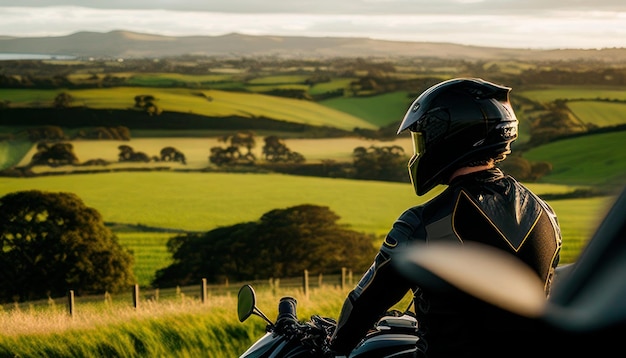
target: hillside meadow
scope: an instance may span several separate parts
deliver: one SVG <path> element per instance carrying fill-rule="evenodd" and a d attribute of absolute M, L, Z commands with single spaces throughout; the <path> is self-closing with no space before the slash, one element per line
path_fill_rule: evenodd
<path fill-rule="evenodd" d="M 622 86 L 608 86 L 586 85 L 542 85 L 535 88 L 522 89 L 513 93 L 517 95 L 523 96 L 539 103 L 549 103 L 558 100 L 578 100 L 582 99 L 589 100 L 608 99 L 626 101 L 626 93 Z"/>
<path fill-rule="evenodd" d="M 355 230 L 374 234 L 381 239 L 371 244 L 377 247 L 395 219 L 407 208 L 429 199 L 443 188 L 437 188 L 423 197 L 417 197 L 409 183 L 397 183 L 293 176 L 273 174 L 186 173 L 160 172 L 117 172 L 113 173 L 61 175 L 30 178 L 12 178 L 0 177 L 0 195 L 12 192 L 32 189 L 59 192 L 73 192 L 81 198 L 87 206 L 97 209 L 102 215 L 105 222 L 113 224 L 134 225 L 173 230 L 196 231 L 207 231 L 218 227 L 256 220 L 270 210 L 304 204 L 327 206 L 341 217 L 340 221 Z M 549 202 L 558 213 L 564 237 L 563 263 L 574 260 L 582 244 L 587 240 L 612 197 L 552 200 Z M 141 285 L 148 285 L 157 269 L 165 267 L 171 258 L 163 245 L 173 233 L 129 232 L 125 230 L 118 233 L 121 242 L 135 251 L 135 270 Z M 577 187 L 552 184 L 527 184 L 538 194 L 561 194 L 570 192 Z"/>
<path fill-rule="evenodd" d="M 222 145 L 215 136 L 189 131 L 183 137 L 152 130 L 134 131 L 130 142 L 103 141 L 73 141 L 75 152 L 81 162 L 99 157 L 113 163 L 106 167 L 36 168 L 34 172 L 99 169 L 105 172 L 97 174 L 54 175 L 29 178 L 0 178 L 0 194 L 31 189 L 74 192 L 89 206 L 98 210 L 125 246 L 134 251 L 136 276 L 141 287 L 148 287 L 156 271 L 172 262 L 164 243 L 178 231 L 207 231 L 215 228 L 258 219 L 269 210 L 307 203 L 327 206 L 341 217 L 341 222 L 355 230 L 376 234 L 379 239 L 371 243 L 378 248 L 383 236 L 403 210 L 431 198 L 441 187 L 423 197 L 416 197 L 410 184 L 291 176 L 275 174 L 243 174 L 184 172 L 207 167 L 211 147 Z M 69 318 L 62 306 L 52 304 L 40 311 L 36 308 L 0 310 L 0 356 L 23 357 L 123 356 L 128 357 L 178 356 L 183 357 L 208 356 L 217 358 L 237 356 L 264 332 L 264 322 L 254 317 L 243 325 L 236 320 L 236 304 L 233 295 L 211 297 L 208 304 L 201 304 L 192 297 L 175 302 L 144 302 L 140 311 L 126 305 L 108 305 L 79 306 L 79 315 Z M 275 90 L 307 90 L 312 96 L 349 87 L 354 78 L 339 78 L 312 86 L 303 86 L 304 76 L 262 76 L 242 83 L 239 77 L 243 72 L 234 69 L 225 69 L 217 74 L 208 75 L 115 73 L 127 80 L 128 87 L 61 90 L 30 90 L 0 89 L 0 97 L 13 107 L 50 107 L 57 93 L 65 91 L 75 97 L 72 105 L 101 109 L 131 109 L 136 95 L 149 94 L 158 98 L 156 103 L 162 110 L 213 116 L 263 117 L 320 126 L 327 125 L 349 130 L 355 127 L 374 129 L 400 121 L 413 97 L 409 91 L 403 91 L 360 97 L 347 96 L 314 102 L 270 96 L 260 93 Z M 591 186 L 604 189 L 623 185 L 626 161 L 623 149 L 625 131 L 555 141 L 522 154 L 529 160 L 550 162 L 554 169 L 538 183 L 526 183 L 537 194 L 551 197 Z M 564 98 L 575 119 L 601 127 L 626 124 L 626 93 L 622 87 L 545 85 L 540 88 L 513 88 L 512 102 L 518 94 L 542 105 Z M 572 263 L 614 199 L 608 195 L 589 198 L 548 199 L 559 217 L 564 240 L 561 263 Z M 306 298 L 299 290 L 261 290 L 259 305 L 270 318 L 275 317 L 278 298 L 283 295 L 292 295 L 299 300 L 298 315 L 305 319 L 313 313 L 336 317 L 346 292 L 333 287 L 325 287 Z M 406 137 L 392 142 L 369 141 L 353 138 L 331 139 L 285 139 L 289 148 L 304 155 L 309 163 L 325 160 L 350 161 L 352 150 L 358 146 L 399 144 L 410 154 L 412 146 Z M 120 143 L 154 156 L 163 146 L 173 146 L 185 153 L 189 164 L 165 163 L 130 164 L 135 169 L 168 168 L 150 172 L 113 172 L 127 165 L 116 162 Z M 27 164 L 34 153 L 34 143 L 3 141 L 0 145 L 0 163 Z M 520 120 L 520 144 L 529 140 L 530 130 L 527 120 L 536 113 L 522 111 L 517 113 Z M 455 68 L 441 69 L 438 76 L 454 77 Z M 260 137 L 255 153 L 259 159 L 262 142 Z M 90 81 L 84 74 L 75 81 Z M 12 132 L 1 126 L 2 135 Z M 393 76 L 407 75 L 402 71 Z"/>
<path fill-rule="evenodd" d="M 266 323 L 259 317 L 252 317 L 242 324 L 237 320 L 236 299 L 235 294 L 226 296 L 211 296 L 205 304 L 194 298 L 156 302 L 143 301 L 139 309 L 118 305 L 90 305 L 78 307 L 76 316 L 68 316 L 64 307 L 52 306 L 46 309 L 0 311 L 0 357 L 130 357 L 197 357 L 230 358 L 239 356 L 255 341 L 264 334 Z M 272 320 L 277 316 L 277 305 L 281 296 L 292 296 L 298 301 L 297 313 L 300 320 L 306 320 L 315 314 L 333 318 L 337 318 L 347 291 L 335 286 L 327 286 L 311 289 L 308 295 L 304 295 L 301 289 L 287 288 L 271 289 L 266 285 L 255 285 L 258 307 Z M 409 295 L 394 308 L 404 310 L 408 305 Z"/>
<path fill-rule="evenodd" d="M 90 205 L 101 211 L 107 222 L 182 230 L 199 231 L 259 218 L 263 213 L 274 208 L 305 203 L 326 203 L 348 223 L 359 230 L 384 235 L 391 223 L 403 209 L 428 198 L 416 198 L 408 184 L 396 183 L 354 182 L 330 179 L 290 178 L 282 176 L 245 174 L 240 176 L 202 173 L 111 173 L 124 168 L 172 170 L 176 171 L 199 170 L 209 167 L 210 148 L 224 145 L 217 137 L 191 132 L 182 137 L 170 137 L 164 132 L 141 130 L 140 137 L 127 141 L 73 141 L 74 151 L 82 163 L 93 158 L 109 161 L 108 166 L 34 168 L 34 173 L 99 170 L 104 172 L 96 176 L 83 175 L 24 179 L 25 185 L 52 190 L 75 190 Z M 293 121 L 309 115 L 312 124 L 320 125 L 337 118 L 321 116 L 319 111 L 311 112 L 300 105 L 327 108 L 334 114 L 343 113 L 380 127 L 399 120 L 412 99 L 408 92 L 402 91 L 367 97 L 344 97 L 324 100 L 317 104 L 277 97 L 266 107 L 264 101 L 269 96 L 230 92 L 208 97 L 194 89 L 158 88 L 154 86 L 173 86 L 182 82 L 198 81 L 197 86 L 220 83 L 232 87 L 237 81 L 234 73 L 202 77 L 177 74 L 129 74 L 124 75 L 135 87 L 83 90 L 72 92 L 78 106 L 131 108 L 133 96 L 140 93 L 156 94 L 159 105 L 175 111 L 215 111 L 230 102 L 231 110 L 239 110 L 247 106 L 246 113 L 255 116 L 291 115 L 286 108 L 300 114 Z M 551 162 L 553 171 L 541 179 L 541 183 L 558 185 L 540 192 L 547 194 L 563 193 L 579 186 L 623 186 L 626 161 L 622 147 L 626 133 L 622 131 L 556 141 L 522 154 L 527 160 Z M 568 106 L 580 121 L 601 127 L 626 123 L 625 104 L 597 99 L 625 100 L 620 88 L 589 86 L 545 86 L 539 89 L 522 90 L 515 94 L 545 103 L 559 99 L 569 99 Z M 354 147 L 363 146 L 400 145 L 409 155 L 413 149 L 407 136 L 399 136 L 396 140 L 383 142 L 358 138 L 310 139 L 286 138 L 285 142 L 291 150 L 303 154 L 309 163 L 331 160 L 349 163 Z M 169 262 L 164 246 L 171 233 L 120 232 L 119 237 L 134 251 L 138 261 L 135 269 L 141 285 L 147 285 L 155 271 Z M 583 213 L 595 212 L 603 206 L 603 199 L 557 200 L 553 204 L 562 220 L 564 233 L 572 238 L 571 243 L 584 241 L 594 217 Z M 163 146 L 174 146 L 186 155 L 187 163 L 117 163 L 118 145 L 128 145 L 151 156 L 157 155 Z M 48 106 L 57 90 L 0 90 L 0 94 L 11 96 L 12 106 Z M 36 149 L 33 142 L 0 143 L 0 162 L 27 165 Z M 303 76 L 265 76 L 246 82 L 246 86 L 267 91 L 272 86 L 283 88 L 303 81 Z M 325 86 L 329 90 L 347 86 L 346 78 L 310 87 Z M 522 111 L 519 115 L 521 136 L 529 136 Z M 253 153 L 261 159 L 262 136 L 258 135 Z M 377 208 L 364 215 L 345 202 L 356 203 L 359 208 Z M 570 213 L 570 205 L 588 210 Z M 9 193 L 12 187 L 3 182 L 2 189 Z M 573 254 L 564 254 L 565 260 L 572 260 Z M 179 219 L 182 211 L 189 220 Z M 295 107 L 284 106 L 291 102 Z"/>
<path fill-rule="evenodd" d="M 132 109 L 135 104 L 134 97 L 140 95 L 150 95 L 156 98 L 155 102 L 161 110 L 174 112 L 189 113 L 210 117 L 224 117 L 237 116 L 247 118 L 271 118 L 275 120 L 301 123 L 311 125 L 334 127 L 350 131 L 356 128 L 377 129 L 374 125 L 355 116 L 320 105 L 314 102 L 266 95 L 255 93 L 245 93 L 216 90 L 201 90 L 182 88 L 155 88 L 133 87 L 117 87 L 119 88 L 62 90 L 54 89 L 49 90 L 39 89 L 0 89 L 0 98 L 11 103 L 13 108 L 28 107 L 52 107 L 55 96 L 62 92 L 66 92 L 74 98 L 71 105 L 99 109 Z"/>
<path fill-rule="evenodd" d="M 122 167 L 168 167 L 183 170 L 194 170 L 203 169 L 213 165 L 208 162 L 212 147 L 223 147 L 227 145 L 217 137 L 201 138 L 180 138 L 175 137 L 159 138 L 134 138 L 129 141 L 101 140 L 83 140 L 67 141 L 73 145 L 73 151 L 81 162 L 85 162 L 91 159 L 103 159 L 111 163 L 105 167 L 99 166 L 83 167 L 61 166 L 54 168 L 40 166 L 32 168 L 35 173 L 60 171 L 101 170 L 114 169 Z M 333 160 L 339 162 L 352 162 L 352 155 L 355 148 L 375 146 L 379 147 L 396 145 L 402 147 L 407 155 L 412 154 L 412 145 L 409 137 L 404 135 L 393 141 L 370 140 L 356 137 L 337 138 L 304 139 L 290 138 L 284 139 L 285 145 L 292 151 L 300 153 L 305 157 L 307 163 L 318 163 L 325 160 Z M 119 145 L 131 146 L 135 152 L 143 152 L 151 156 L 158 156 L 161 149 L 167 146 L 173 146 L 185 154 L 186 164 L 170 162 L 158 162 L 140 163 L 134 162 L 118 163 Z M 22 156 L 17 165 L 24 166 L 28 164 L 37 150 L 35 144 L 21 146 L 24 151 L 18 154 L 16 149 L 15 156 Z M 252 151 L 258 160 L 262 160 L 263 136 L 256 136 L 257 145 Z"/>
<path fill-rule="evenodd" d="M 626 131 L 613 132 L 597 134 L 555 141 L 525 152 L 523 156 L 532 161 L 546 161 L 552 163 L 553 169 L 549 174 L 542 178 L 540 182 L 566 184 L 584 184 L 601 187 L 606 185 L 619 186 L 626 184 L 626 152 L 623 147 L 626 142 Z"/>
<path fill-rule="evenodd" d="M 582 124 L 591 125 L 602 128 L 603 127 L 621 125 L 626 123 L 626 92 L 623 87 L 618 86 L 614 87 L 600 86 L 562 86 L 552 85 L 537 89 L 526 89 L 514 94 L 524 97 L 541 104 L 548 104 L 560 100 L 565 100 L 567 107 L 578 121 Z"/>

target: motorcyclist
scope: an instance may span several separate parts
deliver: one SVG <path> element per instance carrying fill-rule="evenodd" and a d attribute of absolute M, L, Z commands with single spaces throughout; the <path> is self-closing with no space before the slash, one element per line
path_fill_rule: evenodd
<path fill-rule="evenodd" d="M 348 355 L 382 314 L 402 299 L 410 289 L 417 289 L 416 307 L 422 343 L 428 357 L 453 357 L 478 356 L 485 345 L 499 339 L 507 339 L 523 341 L 523 337 L 508 337 L 498 324 L 498 315 L 485 305 L 460 292 L 451 291 L 445 294 L 412 287 L 391 265 L 393 257 L 413 242 L 428 242 L 447 240 L 461 243 L 471 240 L 494 246 L 514 255 L 530 266 L 544 283 L 545 292 L 548 297 L 555 269 L 558 264 L 562 238 L 556 215 L 549 205 L 512 177 L 503 173 L 496 165 L 511 152 L 511 144 L 517 137 L 518 121 L 509 101 L 510 88 L 475 78 L 456 78 L 439 83 L 424 91 L 410 106 L 398 130 L 398 134 L 408 129 L 413 139 L 414 153 L 408 164 L 411 181 L 417 195 L 422 196 L 439 185 L 445 185 L 440 193 L 427 202 L 405 210 L 393 224 L 371 266 L 345 300 L 336 328 L 330 340 L 330 347 L 338 354 Z"/>

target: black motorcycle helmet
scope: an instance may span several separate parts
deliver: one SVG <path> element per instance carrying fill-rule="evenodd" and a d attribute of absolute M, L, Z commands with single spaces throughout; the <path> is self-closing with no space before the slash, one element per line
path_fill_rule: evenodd
<path fill-rule="evenodd" d="M 517 137 L 518 122 L 509 101 L 509 93 L 512 88 L 502 86 L 477 78 L 458 78 L 442 82 L 431 87 L 422 93 L 410 106 L 398 130 L 398 134 L 409 128 L 413 141 L 414 154 L 408 164 L 410 178 L 417 195 L 423 195 L 439 184 L 446 184 L 454 171 L 473 162 L 493 159 L 497 162 L 503 160 L 510 151 L 510 145 Z"/>

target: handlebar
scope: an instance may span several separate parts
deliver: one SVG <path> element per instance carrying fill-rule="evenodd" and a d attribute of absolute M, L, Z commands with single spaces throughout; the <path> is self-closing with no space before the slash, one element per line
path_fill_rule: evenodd
<path fill-rule="evenodd" d="M 278 326 L 291 323 L 297 323 L 297 318 L 296 307 L 297 303 L 296 299 L 292 297 L 284 297 L 280 299 L 278 306 L 278 315 L 276 323 Z"/>

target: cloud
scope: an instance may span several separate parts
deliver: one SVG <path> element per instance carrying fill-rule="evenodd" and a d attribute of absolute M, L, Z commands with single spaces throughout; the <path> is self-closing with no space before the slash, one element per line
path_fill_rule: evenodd
<path fill-rule="evenodd" d="M 79 1 L 49 1 L 19 0 L 20 7 L 2 6 L 9 1 L 0 0 L 0 35 L 19 36 L 59 36 L 81 31 L 109 32 L 115 29 L 172 36 L 185 36 L 196 35 L 213 36 L 236 32 L 250 35 L 360 37 L 401 41 L 441 42 L 498 47 L 527 48 L 587 48 L 626 47 L 626 12 L 589 11 L 554 8 L 545 12 L 512 11 L 499 13 L 495 10 L 473 13 L 459 12 L 459 6 L 483 7 L 496 4 L 513 3 L 528 6 L 540 3 L 536 1 L 519 2 L 487 0 L 451 0 L 436 2 L 439 11 L 422 1 L 406 0 L 332 0 L 343 6 L 338 9 L 359 5 L 361 10 L 348 13 L 337 12 L 325 14 L 319 12 L 329 8 L 330 0 L 280 2 L 265 0 L 265 9 L 271 9 L 278 3 L 288 6 L 282 9 L 296 11 L 296 7 L 313 3 L 320 5 L 306 11 L 289 13 L 283 12 L 258 13 L 251 10 L 262 4 L 259 0 L 231 1 L 80 1 L 84 5 L 99 4 L 100 8 L 80 6 L 37 6 L 52 3 L 70 4 Z M 239 12 L 231 8 L 229 12 L 169 10 L 165 8 L 205 8 L 208 4 L 240 5 Z M 369 14 L 364 9 L 386 6 L 389 11 Z M 422 4 L 430 11 L 418 12 L 415 4 Z M 132 7 L 137 9 L 105 8 L 105 6 Z M 609 6 L 610 1 L 598 1 L 602 5 Z M 403 4 L 414 11 L 403 11 Z M 542 1 L 554 5 L 554 1 Z M 457 5 L 456 10 L 452 9 L 453 4 Z"/>
<path fill-rule="evenodd" d="M 0 6 L 40 7 L 61 6 L 78 6 L 99 9 L 158 9 L 184 11 L 194 11 L 236 13 L 275 13 L 330 14 L 473 14 L 529 14 L 547 11 L 560 11 L 564 10 L 575 11 L 626 11 L 626 3 L 622 0 L 596 0 L 592 2 L 577 0 L 528 0 L 522 1 L 500 0 L 343 0 L 301 0 L 295 1 L 273 0 L 108 0 L 0 0 Z"/>

